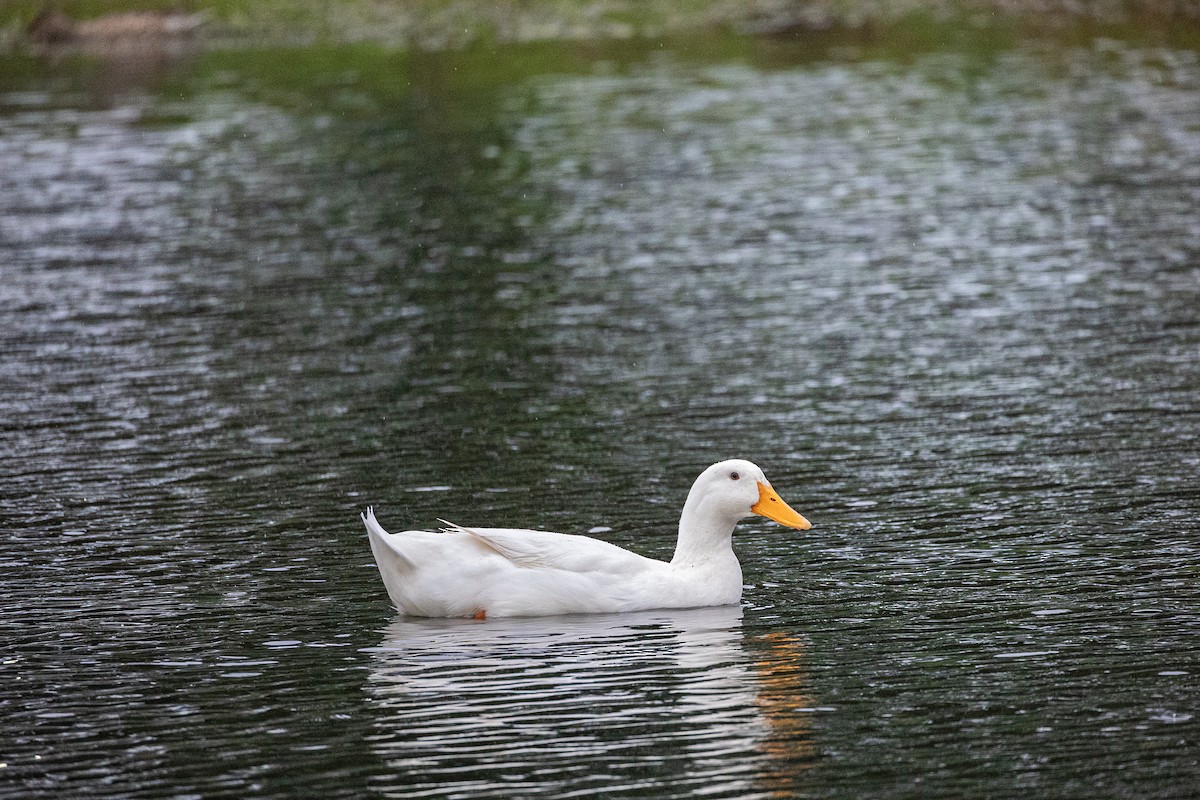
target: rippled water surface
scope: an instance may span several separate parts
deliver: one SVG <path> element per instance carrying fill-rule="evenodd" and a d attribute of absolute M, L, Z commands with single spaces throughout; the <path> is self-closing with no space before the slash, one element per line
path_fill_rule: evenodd
<path fill-rule="evenodd" d="M 0 796 L 9 797 L 649 797 L 1193 797 L 1200 780 L 1200 67 L 1194 50 L 1097 41 L 937 48 L 916 53 L 744 43 L 700 59 L 686 46 L 583 55 L 538 49 L 407 57 L 370 50 L 215 53 L 152 68 L 8 58 L 0 72 L 0 512 L 5 532 L 0 549 Z M 754 459 L 816 528 L 803 535 L 748 520 L 735 537 L 747 584 L 741 608 L 485 622 L 395 618 L 356 516 L 369 503 L 391 529 L 448 519 L 589 533 L 664 558 L 690 481 L 708 463 L 734 454 Z"/>

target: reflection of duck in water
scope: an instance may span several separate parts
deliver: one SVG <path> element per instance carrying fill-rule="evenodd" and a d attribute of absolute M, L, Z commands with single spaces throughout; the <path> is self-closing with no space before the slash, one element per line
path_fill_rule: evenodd
<path fill-rule="evenodd" d="M 757 783 L 776 797 L 794 797 L 799 772 L 812 768 L 816 753 L 812 738 L 812 714 L 815 703 L 809 685 L 809 677 L 803 665 L 805 658 L 803 642 L 797 637 L 781 631 L 773 631 L 757 637 L 753 651 L 756 682 L 758 686 L 756 704 L 767 724 L 767 734 L 758 746 L 767 757 L 765 770 L 757 777 Z"/>
<path fill-rule="evenodd" d="M 811 702 L 801 642 L 788 634 L 745 635 L 740 606 L 546 618 L 502 619 L 483 626 L 468 621 L 397 618 L 372 653 L 366 688 L 376 723 L 370 745 L 393 770 L 392 785 L 378 786 L 384 796 L 407 797 L 423 794 L 504 797 L 596 793 L 598 787 L 637 786 L 641 795 L 797 796 L 816 749 L 810 737 Z"/>
<path fill-rule="evenodd" d="M 45 9 L 27 27 L 27 36 L 33 42 L 50 45 L 63 45 L 107 42 L 111 43 L 136 41 L 145 42 L 185 38 L 193 35 L 204 25 L 205 13 L 149 12 L 124 12 L 110 14 L 87 20 L 76 20 L 57 9 Z"/>
<path fill-rule="evenodd" d="M 587 537 L 540 531 L 452 526 L 447 532 L 410 531 L 392 535 L 381 527 L 370 509 L 363 516 L 374 555 L 390 597 L 402 613 L 426 617 L 486 617 L 618 612 L 652 609 L 721 606 L 739 602 L 742 591 L 742 573 L 730 541 L 737 521 L 756 513 L 794 529 L 810 529 L 809 521 L 782 502 L 759 467 L 745 460 L 728 460 L 709 467 L 694 481 L 680 519 L 677 549 L 671 563 L 649 559 L 609 543 Z"/>

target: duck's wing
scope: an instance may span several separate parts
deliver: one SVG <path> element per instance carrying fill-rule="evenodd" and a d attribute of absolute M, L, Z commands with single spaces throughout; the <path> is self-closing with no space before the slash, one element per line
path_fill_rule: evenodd
<path fill-rule="evenodd" d="M 573 572 L 625 572 L 647 566 L 656 562 L 610 543 L 584 536 L 522 529 L 470 528 L 439 519 L 446 527 L 448 532 L 467 534 L 487 548 L 499 554 L 518 567 L 534 569 L 555 569 Z"/>

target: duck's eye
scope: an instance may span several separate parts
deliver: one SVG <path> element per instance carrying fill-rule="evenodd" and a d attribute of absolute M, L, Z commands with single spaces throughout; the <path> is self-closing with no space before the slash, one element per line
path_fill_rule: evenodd
<path fill-rule="evenodd" d="M 735 481 L 740 479 L 740 475 L 739 473 L 735 471 L 730 473 L 730 479 Z"/>

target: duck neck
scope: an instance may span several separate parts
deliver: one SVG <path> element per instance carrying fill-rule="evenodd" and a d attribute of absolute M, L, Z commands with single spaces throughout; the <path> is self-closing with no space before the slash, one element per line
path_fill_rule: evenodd
<path fill-rule="evenodd" d="M 671 564 L 679 566 L 694 566 L 720 559 L 736 559 L 732 549 L 732 536 L 737 520 L 728 518 L 712 509 L 707 509 L 702 499 L 689 494 L 680 519 L 678 544 Z"/>

